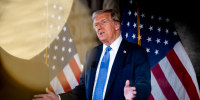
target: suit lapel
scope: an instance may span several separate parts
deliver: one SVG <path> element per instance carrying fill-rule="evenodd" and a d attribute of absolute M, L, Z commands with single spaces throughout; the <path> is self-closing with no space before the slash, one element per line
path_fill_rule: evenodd
<path fill-rule="evenodd" d="M 128 51 L 125 49 L 127 49 L 125 43 L 126 45 L 124 38 L 121 43 L 117 53 L 116 56 L 116 57 L 113 64 L 110 75 L 107 87 L 106 91 L 106 95 L 105 95 L 106 97 L 107 93 L 109 90 L 114 80 L 115 80 L 115 76 L 116 76 L 119 70 L 121 65 L 122 65 L 124 57 L 125 57 L 126 53 L 124 52 Z"/>
<path fill-rule="evenodd" d="M 96 74 L 96 72 L 99 60 L 100 60 L 101 53 L 103 48 L 103 45 L 99 45 L 101 46 L 98 46 L 96 53 L 93 54 L 96 54 L 96 57 L 91 66 L 90 76 L 89 74 L 90 78 L 89 77 L 90 82 L 89 80 L 89 87 L 88 85 L 89 89 L 88 87 L 89 92 L 89 96 L 90 100 L 92 97 L 94 82 Z"/>

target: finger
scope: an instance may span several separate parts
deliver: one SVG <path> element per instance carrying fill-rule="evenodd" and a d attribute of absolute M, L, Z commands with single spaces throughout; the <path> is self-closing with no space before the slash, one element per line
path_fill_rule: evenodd
<path fill-rule="evenodd" d="M 136 95 L 138 93 L 135 91 L 133 91 L 133 94 Z"/>
<path fill-rule="evenodd" d="M 130 81 L 128 80 L 126 80 L 125 87 L 129 86 L 130 85 Z"/>
<path fill-rule="evenodd" d="M 131 91 L 132 90 L 136 91 L 136 87 L 131 87 Z"/>
<path fill-rule="evenodd" d="M 135 97 L 135 95 L 131 95 L 130 98 L 130 100 L 133 100 Z"/>
<path fill-rule="evenodd" d="M 44 96 L 48 94 L 37 94 L 39 95 L 34 95 L 34 98 L 41 98 L 46 97 Z"/>

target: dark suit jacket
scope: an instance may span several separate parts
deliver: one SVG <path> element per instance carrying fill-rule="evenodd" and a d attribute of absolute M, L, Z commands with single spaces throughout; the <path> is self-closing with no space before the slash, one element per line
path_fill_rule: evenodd
<path fill-rule="evenodd" d="M 145 50 L 141 47 L 135 44 L 130 43 L 123 39 L 121 43 L 115 58 L 111 71 L 110 75 L 105 96 L 105 100 L 121 100 L 125 99 L 124 96 L 124 88 L 126 80 L 130 80 L 130 82 L 131 86 L 135 86 L 137 92 L 136 96 L 136 100 L 141 100 L 148 99 L 149 96 L 151 91 L 150 76 L 151 78 L 150 69 L 150 68 L 147 54 Z M 80 84 L 75 88 L 69 92 L 68 93 L 60 94 L 61 99 L 64 100 L 84 100 L 82 99 L 91 100 L 92 98 L 93 88 L 97 66 L 100 59 L 101 54 L 103 47 L 103 45 L 99 45 L 91 50 L 87 53 L 84 65 L 84 69 L 81 75 L 80 82 Z"/>

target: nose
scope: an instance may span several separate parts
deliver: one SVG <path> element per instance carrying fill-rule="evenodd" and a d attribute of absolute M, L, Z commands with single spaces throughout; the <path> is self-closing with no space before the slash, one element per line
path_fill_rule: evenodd
<path fill-rule="evenodd" d="M 102 29 L 102 25 L 100 23 L 97 27 L 97 29 L 98 31 Z"/>

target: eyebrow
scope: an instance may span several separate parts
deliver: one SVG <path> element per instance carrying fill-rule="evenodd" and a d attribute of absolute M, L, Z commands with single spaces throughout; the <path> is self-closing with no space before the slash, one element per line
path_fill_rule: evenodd
<path fill-rule="evenodd" d="M 94 24 L 96 24 L 103 21 L 107 21 L 108 20 L 104 18 L 104 19 L 101 20 L 97 22 L 95 20 Z"/>

